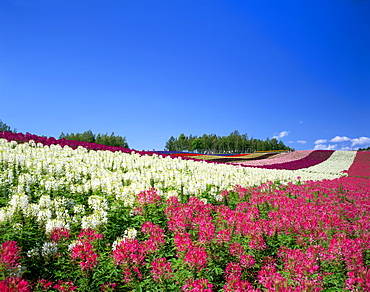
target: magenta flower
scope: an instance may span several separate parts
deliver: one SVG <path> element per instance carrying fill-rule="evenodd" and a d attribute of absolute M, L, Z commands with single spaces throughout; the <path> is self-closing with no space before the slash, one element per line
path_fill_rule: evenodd
<path fill-rule="evenodd" d="M 183 292 L 212 292 L 212 287 L 214 286 L 210 283 L 209 283 L 207 279 L 201 278 L 203 279 L 199 279 L 193 280 L 195 279 L 189 279 L 186 281 L 186 285 L 183 286 L 182 289 Z"/>
<path fill-rule="evenodd" d="M 0 272 L 15 269 L 18 265 L 18 261 L 20 257 L 20 250 L 15 241 L 6 241 L 1 245 L 0 250 Z"/>
<path fill-rule="evenodd" d="M 230 262 L 226 267 L 225 272 L 225 276 L 228 283 L 239 281 L 242 274 L 242 269 L 240 265 L 238 263 L 234 262 Z"/>
<path fill-rule="evenodd" d="M 261 290 L 253 288 L 253 286 L 247 281 L 243 280 L 240 280 L 236 281 L 228 282 L 224 285 L 223 290 L 225 292 L 257 292 L 261 291 Z"/>
<path fill-rule="evenodd" d="M 77 289 L 77 287 L 72 284 L 74 283 L 70 280 L 66 281 L 59 280 L 58 283 L 53 286 L 53 288 L 57 289 L 58 291 L 65 292 L 69 292 L 73 291 Z"/>
<path fill-rule="evenodd" d="M 124 272 L 124 278 L 126 283 L 132 280 L 133 273 L 137 275 L 140 279 L 142 276 L 139 267 L 144 264 L 145 256 L 145 250 L 138 240 L 129 238 L 122 241 L 118 244 L 113 252 L 113 257 L 117 265 L 123 266 Z"/>
<path fill-rule="evenodd" d="M 161 198 L 158 194 L 156 189 L 155 188 L 151 188 L 151 189 L 144 191 L 138 194 L 138 203 L 141 205 L 153 204 L 160 203 L 162 199 Z"/>
<path fill-rule="evenodd" d="M 53 242 L 57 242 L 64 241 L 68 240 L 70 237 L 69 230 L 63 227 L 61 228 L 55 228 L 52 233 L 51 238 Z"/>
<path fill-rule="evenodd" d="M 224 243 L 229 242 L 231 239 L 231 235 L 232 229 L 230 228 L 226 228 L 228 229 L 223 229 L 219 230 L 216 236 L 216 241 L 221 244 Z"/>
<path fill-rule="evenodd" d="M 142 232 L 146 234 L 151 235 L 150 236 L 149 240 L 142 242 L 143 248 L 144 248 L 146 252 L 155 251 L 161 246 L 165 244 L 166 243 L 164 231 L 160 226 L 156 225 L 149 221 L 142 223 Z"/>
<path fill-rule="evenodd" d="M 250 268 L 254 266 L 255 265 L 255 261 L 252 255 L 248 254 L 243 254 L 242 256 L 241 254 L 239 261 L 240 261 L 240 265 L 244 268 Z"/>
<path fill-rule="evenodd" d="M 39 283 L 42 289 L 43 290 L 47 290 L 54 284 L 50 281 L 45 280 L 47 279 L 43 279 L 39 280 Z"/>
<path fill-rule="evenodd" d="M 207 256 L 208 258 L 206 251 L 203 247 L 195 246 L 187 252 L 185 256 L 184 261 L 186 262 L 192 267 L 198 270 L 199 271 L 207 265 Z"/>
<path fill-rule="evenodd" d="M 116 285 L 117 284 L 113 283 L 108 282 L 108 283 L 101 284 L 101 288 L 100 290 L 104 292 L 108 292 L 113 291 L 116 286 Z"/>
<path fill-rule="evenodd" d="M 194 244 L 190 238 L 190 234 L 185 232 L 181 233 L 176 233 L 174 237 L 174 242 L 178 252 L 181 252 L 186 251 L 192 249 Z"/>
<path fill-rule="evenodd" d="M 91 229 L 83 229 L 78 236 L 78 240 L 76 244 L 72 247 L 72 258 L 78 261 L 80 266 L 82 270 L 91 270 L 97 265 L 98 261 L 98 254 L 94 250 L 93 244 L 96 240 L 100 239 L 104 236 L 100 234 Z"/>
<path fill-rule="evenodd" d="M 4 280 L 1 280 L 0 283 L 0 291 L 9 292 L 29 292 L 31 291 L 28 281 L 25 280 L 20 277 L 9 277 Z"/>
<path fill-rule="evenodd" d="M 91 270 L 97 265 L 97 261 L 98 255 L 94 252 L 93 247 L 90 242 L 78 242 L 72 249 L 72 258 L 79 261 L 79 265 L 80 265 L 82 270 Z"/>
<path fill-rule="evenodd" d="M 167 261 L 166 258 L 156 258 L 151 263 L 152 268 L 151 273 L 153 278 L 156 282 L 160 282 L 166 279 L 169 279 L 174 276 L 173 273 L 170 262 Z"/>
<path fill-rule="evenodd" d="M 95 240 L 103 238 L 103 235 L 95 232 L 95 230 L 91 229 L 82 229 L 78 237 L 80 241 L 91 242 L 95 241 Z"/>
<path fill-rule="evenodd" d="M 244 249 L 242 245 L 239 243 L 231 243 L 229 247 L 229 250 L 230 254 L 236 257 L 240 258 L 240 257 L 243 253 Z"/>

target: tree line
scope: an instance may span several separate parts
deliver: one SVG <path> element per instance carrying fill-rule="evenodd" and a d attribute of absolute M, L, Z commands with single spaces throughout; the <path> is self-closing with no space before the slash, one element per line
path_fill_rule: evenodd
<path fill-rule="evenodd" d="M 200 153 L 248 153 L 256 151 L 283 150 L 294 150 L 275 138 L 263 140 L 251 138 L 248 138 L 248 134 L 241 134 L 235 130 L 228 136 L 220 136 L 213 134 L 208 135 L 204 134 L 200 137 L 190 135 L 180 134 L 178 138 L 171 136 L 165 145 L 166 150 L 173 151 L 196 151 Z M 61 133 L 59 139 L 73 140 L 101 144 L 109 146 L 114 146 L 118 147 L 129 148 L 126 137 L 115 135 L 113 131 L 110 135 L 106 134 L 95 134 L 90 130 L 80 133 Z M 0 131 L 12 132 L 16 133 L 16 129 L 13 129 L 9 126 L 0 120 Z M 359 149 L 363 151 L 367 149 Z"/>
<path fill-rule="evenodd" d="M 73 140 L 76 141 L 81 141 L 100 144 L 110 146 L 114 146 L 118 147 L 129 148 L 128 144 L 125 137 L 115 135 L 112 131 L 111 135 L 105 134 L 95 134 L 90 130 L 89 130 L 82 133 L 78 133 L 64 134 L 63 131 L 59 137 L 59 139 Z"/>
<path fill-rule="evenodd" d="M 264 141 L 259 139 L 249 138 L 247 134 L 241 134 L 235 130 L 228 136 L 218 136 L 214 134 L 209 134 L 211 135 L 204 134 L 200 137 L 190 135 L 180 134 L 178 138 L 171 136 L 167 142 L 165 148 L 169 151 L 188 151 L 192 152 L 196 151 L 199 153 L 250 153 L 256 151 L 285 150 L 295 150 L 289 147 L 288 147 L 281 141 L 274 138 L 270 139 L 268 138 Z"/>
<path fill-rule="evenodd" d="M 0 131 L 5 132 L 10 132 L 15 133 L 17 132 L 16 129 L 13 129 L 5 123 L 0 120 Z"/>

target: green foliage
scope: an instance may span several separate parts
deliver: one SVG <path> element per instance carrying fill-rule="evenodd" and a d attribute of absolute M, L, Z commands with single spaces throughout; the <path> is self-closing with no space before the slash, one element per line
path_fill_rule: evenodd
<path fill-rule="evenodd" d="M 129 148 L 128 144 L 126 140 L 126 137 L 118 136 L 114 135 L 114 132 L 111 133 L 111 135 L 105 134 L 95 134 L 90 130 L 88 130 L 81 134 L 82 133 L 74 133 L 68 134 L 70 133 L 64 134 L 63 131 L 59 137 L 59 139 L 73 140 L 76 141 L 82 141 L 91 143 L 95 143 L 110 146 L 114 146 L 118 147 Z"/>
<path fill-rule="evenodd" d="M 10 126 L 9 126 L 5 123 L 1 121 L 1 118 L 0 120 L 0 131 L 3 132 L 1 131 L 7 132 L 11 132 L 15 133 L 17 132 L 16 129 L 14 129 L 12 130 Z"/>
<path fill-rule="evenodd" d="M 366 148 L 359 148 L 358 151 L 370 151 L 370 146 Z"/>
<path fill-rule="evenodd" d="M 284 145 L 283 141 L 279 141 L 275 138 L 271 139 L 268 138 L 264 141 L 252 138 L 249 139 L 247 134 L 241 134 L 237 131 L 233 131 L 229 136 L 217 136 L 214 134 L 208 135 L 204 134 L 200 137 L 189 135 L 191 136 L 186 136 L 184 133 L 180 134 L 178 138 L 171 136 L 164 147 L 169 151 L 197 151 L 201 153 L 207 153 L 211 152 L 216 153 L 248 153 L 256 151 L 283 150 L 294 150 Z"/>

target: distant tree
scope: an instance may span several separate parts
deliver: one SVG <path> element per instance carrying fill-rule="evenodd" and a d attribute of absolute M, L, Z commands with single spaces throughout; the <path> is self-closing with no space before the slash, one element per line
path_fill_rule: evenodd
<path fill-rule="evenodd" d="M 184 133 L 180 134 L 178 138 L 170 137 L 166 144 L 165 148 L 171 151 L 183 151 L 185 150 L 192 151 L 196 150 L 200 152 L 219 152 L 223 153 L 227 152 L 234 153 L 241 153 L 258 151 L 281 150 L 294 150 L 284 145 L 283 141 L 279 141 L 274 138 L 270 139 L 268 138 L 264 141 L 252 138 L 248 140 L 248 135 L 246 134 L 241 135 L 238 131 L 234 130 L 229 136 L 220 136 L 204 134 L 200 137 L 189 135 L 191 136 L 186 136 Z"/>
<path fill-rule="evenodd" d="M 12 130 L 10 126 L 9 126 L 5 123 L 3 123 L 0 119 L 0 131 L 7 132 L 11 132 L 16 133 L 16 129 L 14 129 Z"/>
<path fill-rule="evenodd" d="M 370 146 L 366 148 L 359 148 L 358 151 L 370 151 Z"/>
<path fill-rule="evenodd" d="M 113 131 L 111 135 L 105 134 L 99 134 L 95 135 L 91 130 L 88 130 L 81 134 L 82 133 L 77 133 L 65 134 L 62 132 L 58 139 L 62 139 L 80 141 L 101 144 L 109 146 L 114 146 L 118 147 L 129 148 L 128 144 L 125 137 L 119 136 L 114 135 Z"/>
<path fill-rule="evenodd" d="M 169 151 L 176 151 L 176 140 L 172 135 L 169 140 L 167 142 L 165 146 L 165 150 L 166 149 Z"/>
<path fill-rule="evenodd" d="M 192 150 L 197 150 L 197 151 L 201 150 L 203 146 L 202 145 L 202 140 L 199 138 L 195 138 L 197 139 L 193 139 L 192 144 Z"/>

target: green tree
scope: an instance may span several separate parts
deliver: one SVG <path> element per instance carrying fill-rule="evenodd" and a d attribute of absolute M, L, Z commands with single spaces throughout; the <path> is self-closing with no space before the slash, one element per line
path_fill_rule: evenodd
<path fill-rule="evenodd" d="M 197 150 L 197 151 L 201 150 L 203 146 L 202 145 L 202 140 L 199 138 L 195 138 L 197 139 L 193 139 L 192 144 L 192 148 L 193 150 Z"/>
<path fill-rule="evenodd" d="M 82 133 L 77 133 L 65 134 L 62 132 L 58 139 L 62 139 L 80 141 L 101 144 L 109 146 L 114 146 L 118 147 L 129 148 L 128 144 L 125 137 L 115 135 L 113 131 L 111 135 L 105 134 L 99 134 L 95 135 L 91 130 L 89 130 Z"/>
<path fill-rule="evenodd" d="M 167 149 L 169 151 L 176 151 L 176 137 L 175 139 L 172 135 L 169 140 L 166 142 L 165 149 Z"/>
<path fill-rule="evenodd" d="M 217 136 L 214 134 L 204 134 L 200 137 L 194 136 L 187 136 L 183 133 L 176 139 L 172 135 L 166 144 L 166 149 L 173 151 L 182 151 L 187 150 L 192 151 L 197 150 L 200 152 L 222 152 L 241 153 L 258 151 L 281 150 L 293 150 L 285 145 L 282 141 L 278 141 L 274 138 L 268 138 L 264 141 L 260 139 L 255 139 L 253 138 L 249 139 L 247 134 L 241 135 L 236 129 L 228 136 Z"/>
<path fill-rule="evenodd" d="M 11 132 L 16 133 L 16 129 L 14 129 L 12 130 L 10 126 L 9 126 L 5 123 L 3 123 L 0 119 L 0 131 L 9 132 Z"/>

